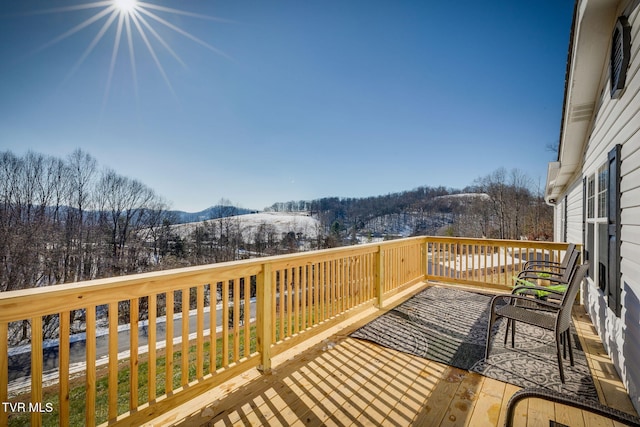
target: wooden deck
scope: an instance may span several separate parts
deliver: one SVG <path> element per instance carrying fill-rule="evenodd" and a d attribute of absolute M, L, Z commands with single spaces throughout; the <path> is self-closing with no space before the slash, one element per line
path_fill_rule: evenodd
<path fill-rule="evenodd" d="M 332 426 L 374 426 L 381 425 L 404 426 L 490 426 L 503 425 L 507 402 L 518 387 L 445 365 L 347 337 L 350 332 L 382 312 L 375 310 L 360 317 L 347 326 L 342 325 L 319 337 L 317 342 L 306 349 L 294 348 L 276 360 L 271 375 L 261 375 L 254 371 L 234 379 L 146 425 L 217 426 Z M 583 308 L 576 306 L 574 318 L 602 402 L 623 411 L 635 413 L 629 398 L 616 373 Z M 516 426 L 548 426 L 550 419 L 574 427 L 585 426 L 612 426 L 611 421 L 580 411 L 533 398 L 520 404 L 517 410 Z M 419 286 L 399 296 L 387 309 L 425 286 Z"/>

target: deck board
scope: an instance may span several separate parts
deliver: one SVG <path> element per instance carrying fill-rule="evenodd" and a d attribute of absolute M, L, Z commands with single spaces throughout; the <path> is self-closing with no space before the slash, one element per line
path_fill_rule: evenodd
<path fill-rule="evenodd" d="M 508 401 L 518 387 L 439 363 L 381 347 L 370 342 L 349 338 L 348 333 L 372 318 L 364 315 L 361 320 L 306 349 L 289 356 L 274 367 L 270 375 L 245 375 L 244 381 L 234 380 L 234 384 L 222 386 L 207 399 L 195 399 L 182 409 L 183 417 L 173 415 L 172 420 L 180 419 L 180 426 L 246 426 L 250 425 L 359 426 L 393 425 L 488 426 L 503 425 Z M 624 411 L 635 413 L 630 400 L 602 346 L 583 308 L 578 306 L 574 311 L 574 320 L 591 369 L 601 401 Z M 582 411 L 536 399 L 521 401 L 516 409 L 515 426 L 547 425 L 553 419 L 573 427 L 590 426 L 613 426 L 611 422 Z M 167 425 L 166 418 L 147 425 Z"/>

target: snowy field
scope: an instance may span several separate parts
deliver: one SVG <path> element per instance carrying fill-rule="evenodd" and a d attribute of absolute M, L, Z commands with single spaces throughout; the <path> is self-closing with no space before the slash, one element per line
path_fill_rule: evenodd
<path fill-rule="evenodd" d="M 304 213 L 263 212 L 263 213 L 248 214 L 177 225 L 173 225 L 173 230 L 177 232 L 182 238 L 185 238 L 194 232 L 197 227 L 208 226 L 215 230 L 239 229 L 245 241 L 253 241 L 255 235 L 259 233 L 261 226 L 264 233 L 273 233 L 278 239 L 290 232 L 299 233 L 310 239 L 316 238 L 319 232 L 321 226 L 319 221 Z"/>

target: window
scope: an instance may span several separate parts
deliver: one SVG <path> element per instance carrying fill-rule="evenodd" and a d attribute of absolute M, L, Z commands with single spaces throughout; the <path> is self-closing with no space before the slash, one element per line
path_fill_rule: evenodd
<path fill-rule="evenodd" d="M 589 276 L 597 287 L 602 290 L 607 299 L 608 306 L 619 316 L 621 311 L 620 240 L 620 144 L 608 153 L 607 161 L 598 168 L 597 172 L 583 179 L 583 192 L 585 199 L 583 228 L 585 249 L 585 260 L 590 262 Z"/>
<path fill-rule="evenodd" d="M 608 172 L 608 163 L 606 163 L 598 169 L 597 176 L 597 216 L 600 220 L 597 225 L 598 239 L 598 261 L 597 268 L 599 280 L 598 279 L 599 288 L 604 291 L 606 290 L 608 275 L 609 254 L 608 253 L 608 228 L 605 219 L 607 215 L 607 194 Z"/>
<path fill-rule="evenodd" d="M 631 33 L 629 24 L 626 17 L 622 16 L 618 18 L 613 34 L 611 50 L 610 65 L 611 98 L 615 99 L 620 97 L 625 86 L 626 82 L 626 78 L 630 57 L 630 39 Z"/>
<path fill-rule="evenodd" d="M 587 235 L 582 237 L 585 244 L 585 261 L 591 261 L 588 273 L 591 279 L 595 279 L 593 274 L 594 268 L 593 262 L 594 248 L 594 225 L 593 221 L 587 221 L 595 218 L 595 176 L 593 175 L 584 178 L 583 183 L 585 187 L 583 190 L 583 194 L 585 194 L 586 201 L 585 208 L 586 212 L 585 217 L 585 222 L 588 222 L 585 228 L 583 224 L 583 233 Z"/>
<path fill-rule="evenodd" d="M 607 194 L 608 172 L 608 163 L 599 168 L 598 173 L 598 217 L 607 217 Z"/>
<path fill-rule="evenodd" d="M 595 180 L 594 176 L 589 176 L 587 183 L 587 218 L 595 218 Z"/>

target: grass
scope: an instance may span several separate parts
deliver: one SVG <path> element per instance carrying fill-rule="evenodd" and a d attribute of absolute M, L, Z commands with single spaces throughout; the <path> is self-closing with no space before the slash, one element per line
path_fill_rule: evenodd
<path fill-rule="evenodd" d="M 81 377 L 70 381 L 70 413 L 69 426 L 84 426 L 86 418 L 86 399 L 85 378 Z M 108 412 L 108 376 L 106 368 L 100 368 L 96 373 L 96 424 L 107 422 Z M 119 362 L 118 381 L 118 415 L 129 411 L 130 379 L 130 368 L 128 359 Z M 45 389 L 43 393 L 43 407 L 50 402 L 54 409 L 51 413 L 42 413 L 42 426 L 58 425 L 59 413 L 59 398 L 57 385 Z M 139 362 L 138 373 L 138 405 L 148 401 L 148 373 L 149 363 L 146 358 Z M 166 355 L 162 352 L 156 359 L 156 397 L 165 394 Z M 182 353 L 176 346 L 173 356 L 173 382 L 171 390 L 180 387 L 182 376 L 181 365 Z M 9 415 L 9 427 L 30 425 L 30 413 L 14 413 Z M 196 379 L 196 345 L 191 345 L 188 353 L 189 361 L 189 369 L 188 376 L 190 382 Z M 203 372 L 209 372 L 210 341 L 206 341 L 203 347 Z M 222 367 L 222 337 L 218 337 L 216 341 L 216 369 Z M 250 354 L 256 351 L 255 325 L 250 327 Z M 244 329 L 240 329 L 240 354 L 244 354 Z M 29 394 L 12 399 L 12 402 L 29 402 Z M 230 333 L 229 338 L 230 347 L 229 352 L 229 360 L 233 360 L 233 337 Z"/>
<path fill-rule="evenodd" d="M 69 426 L 84 426 L 86 422 L 86 393 L 85 376 L 70 380 L 70 407 Z M 108 375 L 107 366 L 96 369 L 96 425 L 108 421 Z M 130 381 L 130 367 L 128 359 L 119 361 L 118 380 L 118 415 L 129 411 Z M 59 415 L 59 406 L 58 385 L 44 388 L 42 405 L 51 404 L 54 409 L 51 413 L 42 413 L 42 426 L 58 425 Z M 138 405 L 148 402 L 148 373 L 149 363 L 146 355 L 141 355 L 138 367 Z M 158 352 L 156 359 L 156 398 L 166 393 L 165 389 L 166 355 L 164 350 Z M 173 383 L 169 391 L 180 387 L 182 376 L 181 367 L 182 355 L 181 346 L 177 344 L 174 348 L 173 359 Z M 283 326 L 284 336 L 280 332 L 280 320 L 277 313 L 275 321 L 276 340 L 281 340 L 290 335 L 294 330 L 295 315 L 290 317 L 285 314 Z M 14 413 L 9 415 L 9 427 L 30 425 L 30 413 Z M 196 380 L 196 345 L 190 345 L 188 354 L 189 360 L 188 382 Z M 216 369 L 221 368 L 223 363 L 222 345 L 224 337 L 220 336 L 216 339 Z M 203 371 L 206 375 L 209 371 L 210 340 L 203 343 Z M 301 312 L 298 316 L 298 326 L 315 323 L 315 314 L 313 310 L 307 310 L 305 316 L 310 322 L 305 322 Z M 256 336 L 256 325 L 250 328 L 250 347 L 248 355 L 257 351 Z M 240 355 L 244 355 L 244 338 L 245 328 L 240 328 L 239 333 Z M 229 348 L 228 360 L 233 362 L 233 333 L 228 334 Z M 15 398 L 12 402 L 29 402 L 29 393 Z M 329 311 L 329 303 L 324 308 Z M 337 301 L 334 306 L 337 310 Z"/>

